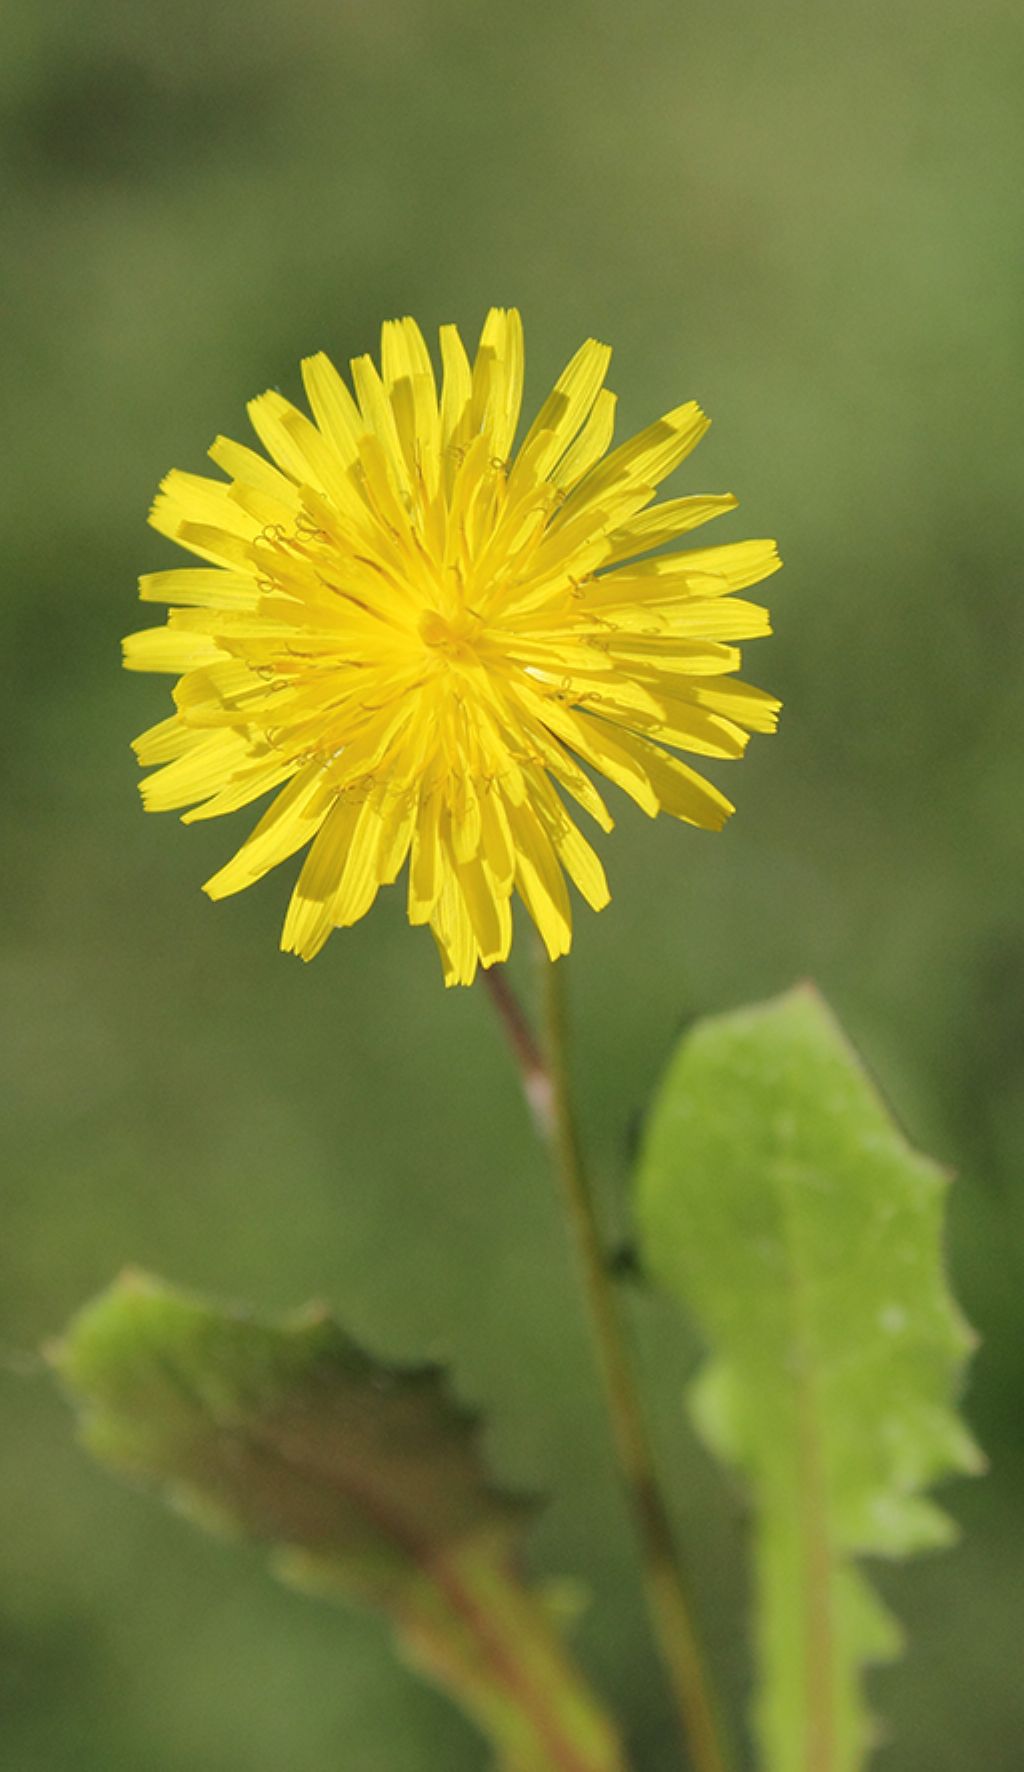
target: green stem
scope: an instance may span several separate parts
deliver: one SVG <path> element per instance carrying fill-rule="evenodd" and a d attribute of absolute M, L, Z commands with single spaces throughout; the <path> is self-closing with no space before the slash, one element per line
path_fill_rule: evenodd
<path fill-rule="evenodd" d="M 650 1614 L 694 1772 L 726 1772 L 727 1764 L 712 1693 L 670 1524 L 657 1479 L 652 1448 L 613 1281 L 609 1272 L 591 1190 L 584 1165 L 571 1095 L 564 983 L 565 961 L 543 963 L 545 1046 L 540 1048 L 500 966 L 483 974 L 520 1068 L 524 1090 L 539 1131 L 550 1152 L 559 1184 L 584 1286 L 621 1475 L 641 1544 L 643 1574 Z"/>

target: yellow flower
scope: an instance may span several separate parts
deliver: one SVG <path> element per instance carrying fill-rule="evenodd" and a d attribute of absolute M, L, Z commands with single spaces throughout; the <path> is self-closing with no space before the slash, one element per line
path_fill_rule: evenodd
<path fill-rule="evenodd" d="M 142 599 L 173 604 L 166 623 L 125 640 L 127 667 L 179 674 L 173 714 L 135 741 L 140 763 L 161 766 L 141 784 L 148 810 L 190 807 L 184 822 L 230 813 L 271 791 L 276 795 L 239 851 L 204 887 L 213 899 L 237 892 L 310 843 L 285 920 L 281 946 L 312 959 L 334 928 L 355 924 L 408 863 L 408 920 L 431 925 L 449 984 L 462 983 L 509 954 L 514 890 L 535 922 L 552 959 L 569 951 L 572 924 L 566 874 L 596 910 L 610 899 L 603 867 L 565 806 L 574 801 L 606 832 L 614 823 L 585 765 L 625 792 L 653 817 L 660 809 L 693 825 L 719 829 L 733 808 L 724 795 L 665 747 L 717 758 L 739 757 L 751 732 L 774 729 L 779 702 L 731 675 L 741 662 L 734 642 L 770 632 L 766 611 L 733 595 L 779 567 L 774 543 L 759 540 L 673 554 L 653 551 L 736 505 L 732 495 L 683 497 L 652 505 L 659 483 L 691 452 L 710 422 L 690 401 L 610 452 L 616 398 L 602 387 L 611 351 L 592 339 L 578 350 L 515 451 L 523 372 L 523 330 L 516 310 L 491 310 L 471 366 L 456 326 L 441 327 L 441 393 L 421 331 L 410 318 L 384 324 L 380 372 L 369 355 L 351 363 L 354 394 L 323 353 L 301 364 L 313 422 L 275 391 L 251 401 L 248 416 L 270 459 L 222 437 L 208 451 L 226 481 L 174 471 L 164 480 L 149 521 L 209 565 L 143 576 Z"/>

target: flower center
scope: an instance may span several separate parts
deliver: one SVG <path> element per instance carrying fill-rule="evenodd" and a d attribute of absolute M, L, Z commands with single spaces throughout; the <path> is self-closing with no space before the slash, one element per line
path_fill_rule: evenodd
<path fill-rule="evenodd" d="M 428 648 L 442 654 L 451 661 L 466 664 L 479 663 L 476 645 L 482 630 L 481 618 L 470 610 L 463 608 L 449 618 L 434 609 L 426 611 L 419 621 L 419 635 Z"/>

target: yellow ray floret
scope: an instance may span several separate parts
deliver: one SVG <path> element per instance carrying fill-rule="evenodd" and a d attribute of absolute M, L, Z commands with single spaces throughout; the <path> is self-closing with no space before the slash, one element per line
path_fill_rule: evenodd
<path fill-rule="evenodd" d="M 518 894 L 553 959 L 569 950 L 573 925 L 567 878 L 596 910 L 610 899 L 603 866 L 574 820 L 577 806 L 606 831 L 613 821 L 590 773 L 602 776 L 653 816 L 660 811 L 707 830 L 721 828 L 732 804 L 675 752 L 736 759 L 752 733 L 773 731 L 780 703 L 737 677 L 738 642 L 770 632 L 767 611 L 737 595 L 779 568 L 772 541 L 654 553 L 736 505 L 731 493 L 657 500 L 658 485 L 692 452 L 709 423 L 695 402 L 682 405 L 610 452 L 616 399 L 604 386 L 610 350 L 588 339 L 560 377 L 515 451 L 523 382 L 523 330 L 516 310 L 491 309 L 472 363 L 455 326 L 440 328 L 441 386 L 421 331 L 410 318 L 384 324 L 379 368 L 368 355 L 351 363 L 351 387 L 323 353 L 301 365 L 311 418 L 273 391 L 249 403 L 249 417 L 266 454 L 219 437 L 209 452 L 225 480 L 172 471 L 161 486 L 150 521 L 205 564 L 143 576 L 141 598 L 172 605 L 165 626 L 129 636 L 124 647 L 129 669 L 175 673 L 174 713 L 136 740 L 147 809 L 182 809 L 186 822 L 230 812 L 274 794 L 246 842 L 204 888 L 214 899 L 239 891 L 305 848 L 281 943 L 308 960 L 406 870 L 409 921 L 431 926 L 451 985 L 509 956 L 512 896 Z"/>

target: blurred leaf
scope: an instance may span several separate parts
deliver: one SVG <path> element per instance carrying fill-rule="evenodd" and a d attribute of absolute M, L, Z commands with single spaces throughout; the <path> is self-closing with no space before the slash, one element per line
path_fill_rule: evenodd
<path fill-rule="evenodd" d="M 504 1772 L 620 1772 L 624 1764 L 613 1731 L 564 1654 L 547 1597 L 528 1592 L 517 1572 L 518 1543 L 532 1507 L 489 1486 L 477 1449 L 475 1423 L 452 1403 L 437 1369 L 394 1370 L 372 1362 L 322 1311 L 309 1311 L 277 1325 L 209 1306 L 134 1273 L 123 1278 L 83 1312 L 50 1357 L 82 1409 L 84 1439 L 102 1461 L 163 1487 L 171 1501 L 207 1526 L 246 1534 L 272 1547 L 276 1568 L 287 1579 L 327 1595 L 358 1599 L 387 1611 L 409 1658 L 453 1693 L 492 1739 Z"/>
<path fill-rule="evenodd" d="M 946 1179 L 935 1165 L 910 1149 L 823 1001 L 807 987 L 767 1004 L 705 1022 L 682 1040 L 655 1105 L 639 1167 L 638 1208 L 645 1261 L 653 1277 L 695 1312 L 713 1351 L 692 1396 L 698 1425 L 717 1453 L 746 1472 L 756 1502 L 759 1676 L 758 1726 L 764 1772 L 852 1772 L 864 1766 L 872 1735 L 860 1688 L 863 1663 L 891 1657 L 900 1647 L 896 1625 L 852 1563 L 859 1553 L 900 1556 L 949 1540 L 951 1523 L 920 1491 L 946 1473 L 979 1469 L 979 1456 L 951 1406 L 971 1335 L 947 1292 L 940 1253 Z"/>

